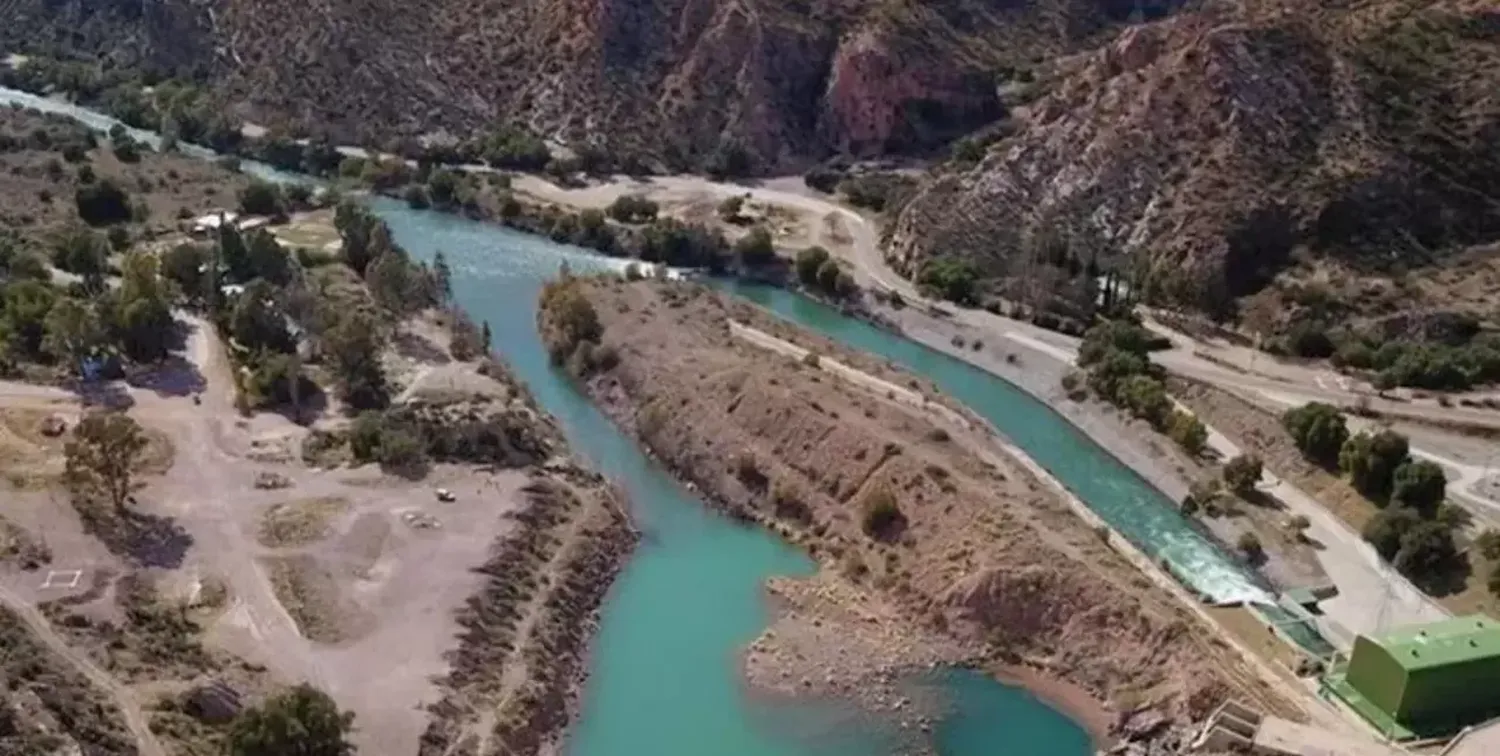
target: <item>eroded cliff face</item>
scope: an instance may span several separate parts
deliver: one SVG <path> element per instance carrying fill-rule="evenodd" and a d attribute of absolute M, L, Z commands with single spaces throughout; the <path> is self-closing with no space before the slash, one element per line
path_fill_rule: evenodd
<path fill-rule="evenodd" d="M 1015 134 L 993 146 L 979 164 L 942 173 L 924 185 L 890 229 L 888 259 L 909 276 L 940 255 L 966 258 L 995 278 L 1020 276 L 1050 249 L 1062 248 L 1079 260 L 1114 261 L 1162 298 L 1221 311 L 1234 298 L 1254 291 L 1285 265 L 1296 247 L 1351 260 L 1430 255 L 1495 238 L 1500 229 L 1481 197 L 1497 197 L 1496 154 L 1484 135 L 1500 133 L 1500 20 L 1474 2 L 1435 3 L 1403 14 L 1392 4 L 1367 4 L 1357 11 L 1265 1 L 1237 9 L 1209 9 L 1126 30 L 1109 44 L 1065 63 L 1043 97 L 1017 114 Z"/>
<path fill-rule="evenodd" d="M 839 47 L 830 69 L 819 130 L 836 152 L 862 156 L 941 143 L 1002 115 L 994 78 L 985 71 L 967 69 L 952 59 L 929 60 L 918 54 L 903 51 L 889 39 L 890 33 L 870 29 L 846 39 Z"/>
<path fill-rule="evenodd" d="M 727 142 L 746 147 L 760 173 L 794 168 L 839 150 L 865 155 L 930 148 L 999 116 L 996 74 L 1075 48 L 1110 24 L 1131 20 L 1115 0 L 897 0 L 875 4 L 841 0 L 435 0 L 423 3 L 359 0 L 307 3 L 284 0 L 165 0 L 148 4 L 7 0 L 7 19 L 19 20 L 0 33 L 5 49 L 126 62 L 148 60 L 166 74 L 194 73 L 217 88 L 236 114 L 258 123 L 373 144 L 441 129 L 461 134 L 509 123 L 524 124 L 548 136 L 646 154 L 669 168 L 690 168 Z"/>

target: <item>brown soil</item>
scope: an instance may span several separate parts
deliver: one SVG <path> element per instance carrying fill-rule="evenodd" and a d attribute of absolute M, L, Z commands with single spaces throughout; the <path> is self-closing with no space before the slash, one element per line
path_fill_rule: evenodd
<path fill-rule="evenodd" d="M 662 461 L 732 515 L 766 524 L 807 549 L 822 565 L 819 620 L 839 629 L 825 634 L 824 651 L 780 653 L 796 684 L 806 675 L 812 693 L 853 690 L 867 671 L 882 675 L 908 661 L 968 659 L 1025 668 L 1088 692 L 1093 711 L 1084 721 L 1104 721 L 1129 710 L 1151 706 L 1183 722 L 1202 717 L 1213 703 L 1232 694 L 1274 712 L 1297 717 L 1297 709 L 1235 663 L 1208 626 L 1135 569 L 1016 462 L 995 452 L 980 424 L 941 400 L 915 377 L 797 330 L 749 306 L 694 285 L 572 279 L 603 323 L 603 343 L 593 353 L 616 352 L 619 365 L 588 378 L 589 391 L 621 425 L 637 435 Z M 731 320 L 807 348 L 820 357 L 793 359 L 747 343 Z M 758 640 L 750 666 L 752 678 L 780 680 L 779 662 L 757 671 L 756 655 L 778 656 L 776 636 Z M 845 643 L 885 650 L 843 654 L 867 660 L 853 679 L 840 679 L 837 658 Z M 876 631 L 848 618 L 891 613 Z M 871 511 L 892 501 L 900 512 L 883 520 Z M 543 322 L 556 326 L 547 304 L 569 298 L 544 296 Z M 834 360 L 866 372 L 839 370 Z M 778 583 L 777 595 L 795 596 Z"/>
<path fill-rule="evenodd" d="M 127 192 L 132 200 L 143 202 L 148 212 L 145 220 L 130 224 L 132 231 L 176 229 L 182 218 L 194 217 L 213 210 L 237 208 L 239 191 L 250 179 L 210 162 L 173 153 L 158 153 L 142 146 L 138 163 L 120 162 L 103 137 L 95 148 L 86 151 L 87 160 L 74 164 L 64 160 L 59 148 L 44 149 L 28 142 L 27 136 L 38 129 L 56 134 L 55 144 L 66 134 L 87 133 L 86 128 L 69 119 L 9 108 L 0 109 L 0 133 L 19 139 L 13 150 L 0 150 L 0 174 L 6 177 L 0 184 L 0 223 L 41 240 L 67 224 L 78 222 L 74 191 L 85 184 L 78 178 L 79 169 L 88 165 L 97 180 L 110 180 Z"/>

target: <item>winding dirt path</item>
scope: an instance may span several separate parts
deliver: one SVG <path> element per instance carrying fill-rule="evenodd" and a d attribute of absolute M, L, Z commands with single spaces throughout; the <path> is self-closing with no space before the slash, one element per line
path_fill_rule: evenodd
<path fill-rule="evenodd" d="M 34 635 L 52 652 L 65 660 L 96 687 L 109 695 L 121 713 L 142 756 L 166 756 L 166 752 L 156 739 L 134 696 L 110 674 L 95 664 L 85 654 L 74 649 L 56 632 L 43 614 L 33 605 L 0 585 L 0 602 L 16 614 Z"/>

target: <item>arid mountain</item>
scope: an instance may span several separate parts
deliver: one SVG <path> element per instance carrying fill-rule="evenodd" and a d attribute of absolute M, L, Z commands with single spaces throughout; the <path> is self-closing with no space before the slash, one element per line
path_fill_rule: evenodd
<path fill-rule="evenodd" d="M 1005 107 L 996 87 L 1057 54 L 1077 49 L 1113 25 L 1164 13 L 1179 0 L 533 0 L 431 0 L 417 3 L 386 0 L 0 0 L 7 23 L 0 38 L 7 50 L 153 67 L 168 75 L 190 72 L 215 85 L 236 112 L 255 123 L 329 132 L 338 138 L 372 143 L 444 129 L 459 136 L 509 121 L 570 142 L 596 140 L 616 151 L 637 151 L 685 168 L 730 142 L 745 148 L 760 172 L 794 167 L 838 151 L 867 155 L 933 146 L 1000 116 Z"/>
<path fill-rule="evenodd" d="M 1128 29 L 1098 49 L 1062 62 L 1041 98 L 1014 112 L 1011 135 L 991 145 L 978 163 L 949 165 L 930 176 L 889 230 L 888 259 L 913 276 L 934 259 L 949 256 L 969 261 L 987 277 L 1016 280 L 1066 259 L 1122 269 L 1161 298 L 1223 314 L 1293 263 L 1337 281 L 1371 270 L 1389 275 L 1422 268 L 1500 236 L 1500 12 L 1486 0 L 1250 0 L 1196 10 Z"/>

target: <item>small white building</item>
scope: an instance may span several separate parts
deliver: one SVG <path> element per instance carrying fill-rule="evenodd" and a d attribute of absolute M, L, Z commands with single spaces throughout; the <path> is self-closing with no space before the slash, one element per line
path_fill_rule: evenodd
<path fill-rule="evenodd" d="M 228 223 L 234 223 L 239 217 L 237 213 L 226 211 L 221 211 L 201 216 L 192 220 L 191 233 L 196 236 L 205 236 L 217 232 L 221 225 Z"/>

